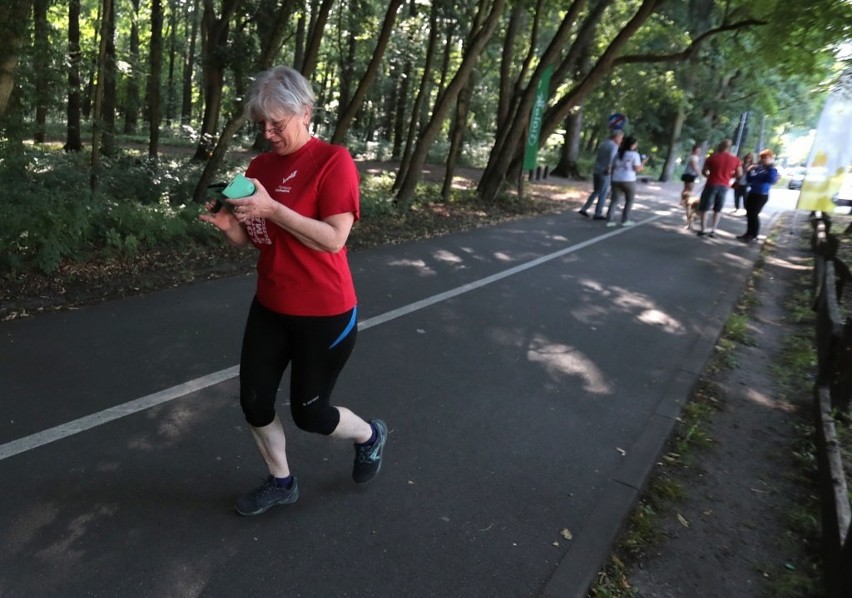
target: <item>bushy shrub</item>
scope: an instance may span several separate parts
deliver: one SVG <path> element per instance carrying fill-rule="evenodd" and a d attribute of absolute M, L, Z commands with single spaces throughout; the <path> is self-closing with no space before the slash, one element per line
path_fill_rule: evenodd
<path fill-rule="evenodd" d="M 109 161 L 101 177 L 99 187 L 100 192 L 119 201 L 143 204 L 156 204 L 164 200 L 179 204 L 188 201 L 192 195 L 192 182 L 197 181 L 200 173 L 200 167 L 194 164 L 187 164 L 186 160 L 179 160 L 164 158 L 155 161 L 148 158 L 125 155 Z"/>
<path fill-rule="evenodd" d="M 389 214 L 395 210 L 394 199 L 394 195 L 392 188 L 394 177 L 391 173 L 384 173 L 386 174 L 365 176 L 361 180 L 361 194 L 360 201 L 362 218 L 375 218 Z"/>
<path fill-rule="evenodd" d="M 90 190 L 88 165 L 85 156 L 32 149 L 26 151 L 25 169 L 21 170 L 19 161 L 15 161 L 15 175 L 3 170 L 10 165 L 0 160 L 0 178 L 6 181 L 5 226 L 0 229 L 0 271 L 7 276 L 26 270 L 35 269 L 45 273 L 55 272 L 65 259 L 83 261 L 93 256 L 114 256 L 131 255 L 146 247 L 172 245 L 190 240 L 204 241 L 216 238 L 212 230 L 197 219 L 202 207 L 189 203 L 197 176 L 187 163 L 165 160 L 159 163 L 129 158 L 105 161 L 98 190 L 95 194 Z"/>

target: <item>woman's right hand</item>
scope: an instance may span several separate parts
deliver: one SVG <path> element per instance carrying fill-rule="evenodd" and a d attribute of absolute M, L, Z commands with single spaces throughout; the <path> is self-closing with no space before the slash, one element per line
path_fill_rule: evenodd
<path fill-rule="evenodd" d="M 214 225 L 223 232 L 227 232 L 235 226 L 240 226 L 234 214 L 225 205 L 220 205 L 220 209 L 216 212 L 213 212 L 217 202 L 210 201 L 204 204 L 207 212 L 199 215 L 199 219 Z"/>
<path fill-rule="evenodd" d="M 199 220 L 210 223 L 224 233 L 233 244 L 241 246 L 248 244 L 249 239 L 244 227 L 240 224 L 228 205 L 222 205 L 217 212 L 212 212 L 217 202 L 211 201 L 204 204 L 208 212 L 199 214 Z"/>

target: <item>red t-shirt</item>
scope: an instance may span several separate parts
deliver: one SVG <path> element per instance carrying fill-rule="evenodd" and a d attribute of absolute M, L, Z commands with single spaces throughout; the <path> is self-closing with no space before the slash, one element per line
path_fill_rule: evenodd
<path fill-rule="evenodd" d="M 267 219 L 253 219 L 245 225 L 252 242 L 260 251 L 257 266 L 257 298 L 266 308 L 279 313 L 302 316 L 330 316 L 347 312 L 356 305 L 356 297 L 345 247 L 336 253 L 323 252 L 307 247 L 293 235 Z M 359 175 L 351 156 L 345 148 L 313 138 L 293 154 L 282 156 L 269 152 L 252 159 L 245 176 L 258 179 L 272 198 L 306 217 L 321 220 L 337 214 L 352 212 L 357 220 L 360 216 L 359 191 Z"/>
<path fill-rule="evenodd" d="M 726 150 L 725 152 L 715 152 L 705 160 L 704 171 L 709 173 L 706 184 L 710 186 L 730 186 L 732 177 L 734 178 L 737 167 L 741 165 L 740 159 Z"/>

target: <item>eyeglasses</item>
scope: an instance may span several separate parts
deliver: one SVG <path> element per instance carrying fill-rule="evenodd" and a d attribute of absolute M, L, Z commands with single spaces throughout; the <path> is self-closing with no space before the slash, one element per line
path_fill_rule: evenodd
<path fill-rule="evenodd" d="M 296 115 L 294 114 L 282 125 L 280 123 L 272 123 L 274 126 L 268 127 L 265 121 L 258 122 L 255 126 L 258 133 L 263 135 L 268 132 L 273 134 L 279 136 L 286 130 L 290 123 Z"/>

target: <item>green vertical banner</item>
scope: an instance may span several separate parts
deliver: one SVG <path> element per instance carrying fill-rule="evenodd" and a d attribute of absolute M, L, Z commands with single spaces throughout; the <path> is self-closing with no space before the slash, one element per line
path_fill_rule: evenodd
<path fill-rule="evenodd" d="M 550 81 L 553 70 L 553 66 L 549 64 L 544 70 L 537 87 L 535 101 L 531 113 L 529 130 L 526 142 L 523 166 L 524 170 L 533 170 L 536 166 L 537 156 L 539 145 L 539 139 L 541 128 L 543 115 L 547 105 Z"/>

